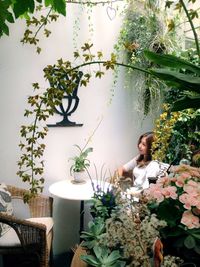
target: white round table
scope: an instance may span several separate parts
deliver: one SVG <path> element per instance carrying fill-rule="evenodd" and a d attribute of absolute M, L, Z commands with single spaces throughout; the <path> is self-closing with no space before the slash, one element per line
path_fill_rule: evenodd
<path fill-rule="evenodd" d="M 90 178 L 86 180 L 82 183 L 74 183 L 73 177 L 69 179 L 67 179 L 59 181 L 54 183 L 49 187 L 49 191 L 51 194 L 60 198 L 72 200 L 76 200 L 80 201 L 80 234 L 84 229 L 84 202 L 85 200 L 89 200 L 94 196 L 94 192 L 93 187 L 94 185 L 95 191 L 97 188 L 97 184 L 104 192 L 108 191 L 106 190 L 112 186 L 107 182 L 105 182 L 94 180 L 91 182 Z M 92 182 L 93 182 L 93 186 L 92 187 Z"/>
<path fill-rule="evenodd" d="M 53 183 L 49 188 L 49 192 L 53 195 L 64 199 L 77 200 L 88 200 L 92 198 L 94 194 L 94 193 L 91 182 L 90 180 L 85 180 L 84 183 L 76 183 L 72 182 L 75 180 L 71 179 L 65 179 L 67 180 L 63 180 Z"/>

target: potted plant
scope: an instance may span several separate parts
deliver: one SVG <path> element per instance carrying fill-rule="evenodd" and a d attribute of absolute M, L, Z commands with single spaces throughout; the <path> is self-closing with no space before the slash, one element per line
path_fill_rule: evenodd
<path fill-rule="evenodd" d="M 70 173 L 74 178 L 74 182 L 83 182 L 84 178 L 85 172 L 90 165 L 90 160 L 87 158 L 89 153 L 93 151 L 93 149 L 92 147 L 86 148 L 85 145 L 83 149 L 82 150 L 80 146 L 76 145 L 74 146 L 79 150 L 79 154 L 69 159 L 73 161 L 73 163 L 70 168 Z"/>

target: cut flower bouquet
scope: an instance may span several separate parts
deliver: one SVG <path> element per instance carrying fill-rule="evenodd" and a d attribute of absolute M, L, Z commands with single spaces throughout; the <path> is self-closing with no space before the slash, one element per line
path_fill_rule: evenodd
<path fill-rule="evenodd" d="M 200 169 L 192 167 L 188 165 L 181 165 L 175 168 L 175 172 L 158 180 L 156 184 L 151 184 L 149 188 L 144 193 L 148 200 L 148 206 L 151 212 L 156 214 L 158 219 L 163 220 L 167 223 L 167 226 L 161 229 L 160 232 L 164 245 L 164 252 L 180 256 L 182 258 L 187 262 L 191 261 L 197 264 L 200 262 Z"/>

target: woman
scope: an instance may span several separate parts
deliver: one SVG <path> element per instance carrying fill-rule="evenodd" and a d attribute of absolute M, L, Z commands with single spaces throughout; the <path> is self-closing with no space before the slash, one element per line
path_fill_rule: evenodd
<path fill-rule="evenodd" d="M 159 175 L 160 169 L 160 165 L 158 161 L 156 161 L 152 160 L 151 152 L 151 148 L 153 140 L 153 134 L 152 132 L 148 132 L 142 135 L 141 135 L 138 141 L 138 145 L 139 155 L 138 155 L 131 160 L 120 168 L 119 168 L 118 172 L 119 176 L 127 176 L 130 171 L 132 171 L 133 177 L 133 185 L 138 188 L 143 189 L 145 189 L 149 187 L 149 182 L 148 178 L 151 177 L 156 177 Z M 168 167 L 167 163 L 166 165 L 166 169 Z"/>

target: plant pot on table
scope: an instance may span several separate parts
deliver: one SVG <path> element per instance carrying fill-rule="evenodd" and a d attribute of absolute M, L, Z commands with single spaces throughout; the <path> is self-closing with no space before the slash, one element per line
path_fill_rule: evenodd
<path fill-rule="evenodd" d="M 75 171 L 73 172 L 73 176 L 74 180 L 73 178 L 72 182 L 77 183 L 84 183 L 85 181 L 86 175 L 86 171 L 81 171 L 79 172 Z"/>

